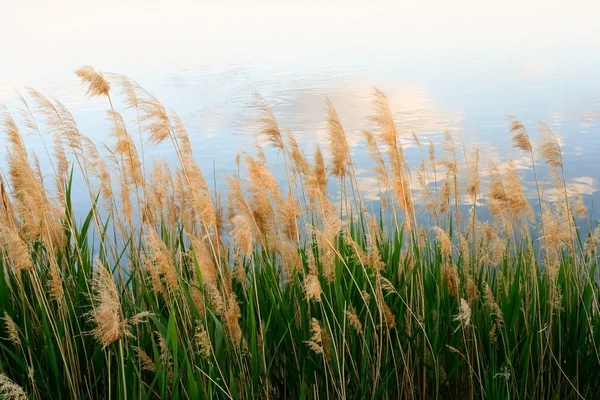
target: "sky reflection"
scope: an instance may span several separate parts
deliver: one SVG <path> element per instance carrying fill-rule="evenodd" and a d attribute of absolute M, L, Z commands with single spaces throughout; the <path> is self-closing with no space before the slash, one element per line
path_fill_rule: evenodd
<path fill-rule="evenodd" d="M 547 122 L 563 143 L 567 180 L 591 202 L 598 189 L 600 145 L 600 40 L 597 30 L 600 7 L 593 1 L 508 1 L 495 3 L 462 0 L 453 2 L 339 1 L 274 2 L 264 0 L 249 2 L 164 1 L 146 0 L 83 2 L 73 0 L 33 1 L 1 0 L 0 35 L 4 38 L 0 71 L 0 101 L 15 107 L 15 91 L 30 86 L 64 103 L 74 114 L 83 133 L 98 141 L 106 140 L 110 125 L 105 119 L 106 103 L 100 99 L 89 99 L 72 71 L 84 64 L 130 76 L 179 114 L 188 127 L 196 157 L 208 176 L 231 172 L 236 152 L 254 143 L 256 111 L 253 107 L 253 90 L 260 92 L 272 106 L 280 124 L 294 132 L 309 155 L 318 144 L 327 149 L 324 131 L 325 97 L 332 99 L 348 135 L 362 190 L 370 201 L 378 199 L 379 186 L 369 167 L 373 166 L 364 148 L 361 130 L 370 128 L 371 90 L 375 86 L 386 92 L 412 168 L 417 168 L 422 156 L 410 137 L 413 130 L 425 145 L 431 140 L 439 144 L 446 128 L 458 139 L 460 134 L 468 154 L 477 146 L 482 154 L 480 170 L 484 175 L 491 160 L 502 168 L 510 157 L 519 168 L 529 196 L 536 197 L 529 159 L 510 147 L 506 115 L 515 115 L 526 124 L 535 142 L 538 119 Z M 151 156 L 170 158 L 174 155 L 166 146 L 147 150 Z M 42 155 L 40 142 L 26 137 L 31 149 Z M 5 146 L 0 146 L 0 167 L 4 168 Z M 282 163 L 274 156 L 274 166 Z"/>

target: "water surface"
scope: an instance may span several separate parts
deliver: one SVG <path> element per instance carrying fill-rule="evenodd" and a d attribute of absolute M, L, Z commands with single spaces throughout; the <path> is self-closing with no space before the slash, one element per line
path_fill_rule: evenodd
<path fill-rule="evenodd" d="M 445 6 L 432 1 L 410 6 L 399 2 L 243 2 L 231 1 L 218 4 L 178 1 L 133 1 L 124 6 L 115 1 L 87 4 L 70 0 L 28 3 L 3 0 L 0 28 L 4 43 L 0 65 L 0 101 L 16 108 L 15 92 L 28 85 L 63 102 L 75 115 L 81 132 L 98 141 L 109 141 L 110 122 L 105 118 L 106 100 L 88 98 L 72 71 L 87 63 L 100 70 L 129 75 L 181 116 L 190 133 L 196 157 L 207 176 L 216 176 L 218 188 L 224 186 L 222 175 L 233 171 L 235 154 L 254 144 L 257 113 L 253 106 L 254 89 L 267 99 L 282 126 L 291 129 L 309 155 L 319 143 L 326 149 L 324 114 L 326 95 L 337 108 L 349 138 L 361 188 L 368 200 L 377 201 L 379 193 L 360 131 L 369 127 L 373 86 L 387 93 L 399 132 L 405 137 L 406 152 L 411 165 L 417 167 L 422 154 L 410 139 L 412 131 L 424 142 L 440 142 L 444 129 L 462 137 L 468 150 L 478 146 L 482 154 L 482 170 L 490 160 L 506 161 L 510 157 L 519 165 L 530 196 L 535 197 L 529 164 L 518 151 L 510 148 L 506 115 L 515 115 L 526 124 L 535 142 L 537 121 L 545 121 L 559 137 L 564 154 L 567 179 L 591 204 L 598 191 L 600 144 L 600 40 L 595 23 L 599 8 L 592 2 L 507 1 L 500 6 L 462 0 Z M 147 148 L 147 155 L 175 160 L 169 146 Z M 41 156 L 43 151 L 36 137 L 27 137 L 28 146 Z M 274 164 L 281 163 L 273 153 L 267 153 Z M 4 161 L 5 147 L 0 145 L 0 157 Z M 0 161 L 3 174 L 7 163 Z"/>

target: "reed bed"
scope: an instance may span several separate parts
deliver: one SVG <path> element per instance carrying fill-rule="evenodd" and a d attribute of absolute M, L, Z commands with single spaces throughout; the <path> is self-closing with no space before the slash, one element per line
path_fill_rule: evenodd
<path fill-rule="evenodd" d="M 329 148 L 308 158 L 292 132 L 281 128 L 266 101 L 257 94 L 257 147 L 239 155 L 226 179 L 229 189 L 217 193 L 196 162 L 188 133 L 180 119 L 132 79 L 84 67 L 77 71 L 90 96 L 104 98 L 112 131 L 103 145 L 82 134 L 66 106 L 31 89 L 22 95 L 20 110 L 1 109 L 7 153 L 7 166 L 0 177 L 0 318 L 0 397 L 5 398 L 153 399 L 157 398 L 292 399 L 353 398 L 595 398 L 600 390 L 598 251 L 600 235 L 581 198 L 565 181 L 560 143 L 548 126 L 540 123 L 534 144 L 525 126 L 515 118 L 509 119 L 507 139 L 531 161 L 537 196 L 532 202 L 526 198 L 518 168 L 512 161 L 482 166 L 478 150 L 465 151 L 460 139 L 446 131 L 441 145 L 422 143 L 417 134 L 412 136 L 424 156 L 420 168 L 410 171 L 402 144 L 409 135 L 397 130 L 384 92 L 373 92 L 372 130 L 363 132 L 381 190 L 381 206 L 375 210 L 362 199 L 346 133 L 332 101 L 325 101 Z M 51 165 L 50 175 L 24 145 L 24 133 L 38 135 Z M 171 142 L 177 163 L 146 159 L 144 148 Z M 92 206 L 87 215 L 74 215 L 73 191 L 88 194 Z M 281 182 L 270 169 L 263 147 L 279 159 Z M 113 97 L 127 106 L 117 111 Z"/>

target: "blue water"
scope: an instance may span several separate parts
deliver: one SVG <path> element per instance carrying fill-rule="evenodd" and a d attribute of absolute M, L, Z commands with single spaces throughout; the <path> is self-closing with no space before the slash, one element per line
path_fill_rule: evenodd
<path fill-rule="evenodd" d="M 133 1 L 123 5 L 111 0 L 93 5 L 67 0 L 29 4 L 5 0 L 0 15 L 0 33 L 4 39 L 0 72 L 0 100 L 16 113 L 15 92 L 28 85 L 64 103 L 76 117 L 81 132 L 98 142 L 110 142 L 106 99 L 88 99 L 73 70 L 88 63 L 99 70 L 129 75 L 181 116 L 189 131 L 197 160 L 210 180 L 215 175 L 217 187 L 224 188 L 223 174 L 233 171 L 235 154 L 255 143 L 256 117 L 252 94 L 256 89 L 268 100 L 281 125 L 292 130 L 309 156 L 319 144 L 326 150 L 324 97 L 329 97 L 337 109 L 347 133 L 364 198 L 376 202 L 380 193 L 359 130 L 369 128 L 373 85 L 387 93 L 399 131 L 406 139 L 408 161 L 416 168 L 422 156 L 410 139 L 413 130 L 425 144 L 431 140 L 441 143 L 441 133 L 448 128 L 457 139 L 461 135 L 469 152 L 476 146 L 481 150 L 481 169 L 485 169 L 489 160 L 506 161 L 509 156 L 519 163 L 529 196 L 535 197 L 531 171 L 522 153 L 510 147 L 506 115 L 515 115 L 526 124 L 535 143 L 537 121 L 545 121 L 562 141 L 567 181 L 580 191 L 596 216 L 600 147 L 600 40 L 596 26 L 597 6 L 591 2 L 508 1 L 499 6 L 463 0 L 446 6 L 432 1 L 410 6 L 392 2 L 279 2 L 259 1 L 248 4 L 234 1 L 221 5 L 199 2 Z M 174 159 L 174 153 L 168 144 L 146 148 L 146 157 Z M 38 153 L 43 167 L 47 166 L 39 140 L 33 136 L 25 138 L 31 151 Z M 5 146 L 0 145 L 0 169 L 6 175 Z M 84 211 L 90 203 L 84 195 L 78 197 L 77 207 Z M 267 152 L 276 171 L 282 160 Z M 123 107 L 115 93 L 117 108 Z M 130 132 L 137 137 L 134 123 Z"/>

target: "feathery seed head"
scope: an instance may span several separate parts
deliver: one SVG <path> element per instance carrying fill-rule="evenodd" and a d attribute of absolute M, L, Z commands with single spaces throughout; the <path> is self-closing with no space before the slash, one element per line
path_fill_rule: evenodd
<path fill-rule="evenodd" d="M 390 308 L 387 303 L 383 302 L 383 314 L 382 312 L 383 326 L 385 326 L 388 330 L 395 329 L 396 329 L 397 324 L 396 323 L 396 319 Z"/>
<path fill-rule="evenodd" d="M 264 136 L 273 147 L 279 150 L 283 151 L 285 147 L 282 134 L 279 127 L 277 120 L 271 108 L 262 95 L 255 91 L 256 102 L 261 114 L 261 116 L 258 121 L 260 127 L 259 134 Z"/>
<path fill-rule="evenodd" d="M 235 346 L 241 345 L 242 331 L 239 324 L 239 320 L 241 317 L 241 312 L 237 301 L 235 295 L 231 292 L 228 302 L 225 317 L 227 332 L 231 341 L 232 341 Z"/>
<path fill-rule="evenodd" d="M 18 329 L 15 323 L 8 313 L 5 310 L 4 315 L 5 328 L 8 335 L 6 339 L 10 341 L 14 346 L 20 346 L 21 342 Z"/>
<path fill-rule="evenodd" d="M 321 300 L 322 289 L 320 284 L 315 266 L 313 265 L 311 268 L 311 272 L 305 276 L 304 281 L 304 289 L 307 301 L 313 300 L 316 302 L 320 302 Z"/>
<path fill-rule="evenodd" d="M 201 239 L 199 239 L 192 235 L 188 235 L 190 238 L 196 258 L 200 272 L 202 276 L 202 282 L 206 284 L 208 283 L 214 285 L 216 284 L 217 272 L 213 260 L 211 253 L 205 241 Z"/>
<path fill-rule="evenodd" d="M 470 327 L 471 317 L 471 308 L 470 308 L 468 303 L 465 299 L 461 298 L 460 301 L 459 314 L 454 317 L 454 321 L 459 321 L 461 326 L 466 329 L 469 325 Z"/>
<path fill-rule="evenodd" d="M 326 102 L 327 108 L 327 115 L 328 135 L 330 150 L 332 157 L 331 161 L 332 163 L 332 175 L 338 178 L 345 176 L 348 172 L 348 168 L 350 164 L 350 150 L 345 133 L 338 115 L 331 101 L 327 98 Z"/>
<path fill-rule="evenodd" d="M 523 123 L 514 116 L 508 116 L 511 138 L 511 142 L 513 143 L 513 147 L 518 148 L 525 152 L 530 153 L 532 152 L 532 147 L 528 133 Z"/>
<path fill-rule="evenodd" d="M 387 97 L 383 92 L 374 87 L 373 92 L 374 99 L 373 100 L 374 113 L 371 117 L 371 119 L 379 128 L 380 133 L 379 137 L 389 148 L 396 149 L 397 147 L 398 134 L 396 128 L 388 101 Z"/>
<path fill-rule="evenodd" d="M 113 342 L 128 334 L 128 331 L 123 319 L 119 294 L 112 276 L 103 264 L 96 258 L 96 269 L 92 284 L 92 299 L 94 303 L 92 311 L 88 313 L 91 322 L 96 326 L 92 332 L 93 336 L 101 343 L 104 348 Z"/>
<path fill-rule="evenodd" d="M 290 154 L 290 157 L 293 163 L 295 170 L 302 175 L 306 175 L 310 173 L 311 166 L 306 157 L 303 151 L 300 147 L 292 131 L 286 128 L 286 132 L 288 140 L 288 146 Z"/>
<path fill-rule="evenodd" d="M 75 71 L 76 75 L 81 79 L 82 83 L 88 84 L 88 88 L 87 93 L 91 96 L 108 96 L 111 89 L 111 86 L 101 73 L 96 71 L 93 67 L 87 65 L 82 67 Z"/>
<path fill-rule="evenodd" d="M 446 284 L 448 290 L 448 294 L 452 296 L 457 296 L 460 283 L 457 267 L 453 264 L 448 263 L 444 263 L 441 268 L 441 272 L 442 278 Z"/>
<path fill-rule="evenodd" d="M 197 354 L 207 359 L 211 356 L 212 352 L 212 346 L 209 334 L 202 323 L 200 321 L 196 321 L 196 325 L 195 329 L 194 340 L 197 350 Z"/>
<path fill-rule="evenodd" d="M 253 235 L 250 221 L 246 216 L 242 215 L 236 215 L 232 220 L 232 224 L 233 228 L 231 231 L 231 235 L 234 242 L 238 247 L 243 255 L 250 257 L 253 252 Z"/>
<path fill-rule="evenodd" d="M 156 366 L 154 362 L 143 349 L 137 346 L 133 346 L 135 351 L 142 370 L 145 371 L 152 372 L 152 373 L 156 372 Z"/>
<path fill-rule="evenodd" d="M 451 257 L 452 253 L 452 242 L 449 236 L 441 227 L 435 226 L 433 229 L 435 233 L 437 241 L 441 251 L 443 257 L 447 258 Z"/>
<path fill-rule="evenodd" d="M 538 130 L 542 135 L 542 143 L 539 150 L 542 157 L 547 164 L 555 168 L 563 168 L 562 154 L 561 147 L 556 137 L 548 125 L 541 122 L 539 124 Z"/>
<path fill-rule="evenodd" d="M 14 268 L 16 272 L 33 270 L 34 266 L 31 258 L 31 254 L 27 243 L 22 239 L 17 231 L 7 228 L 9 227 L 0 226 L 0 233 L 2 233 L 4 247 L 12 260 Z"/>
<path fill-rule="evenodd" d="M 324 350 L 322 345 L 323 343 L 323 334 L 321 326 L 318 320 L 312 317 L 310 327 L 311 333 L 311 339 L 305 342 L 314 353 L 324 355 Z"/>
<path fill-rule="evenodd" d="M 359 335 L 363 333 L 363 329 L 362 324 L 359 318 L 356 313 L 356 311 L 354 307 L 350 307 L 346 312 L 346 316 L 350 324 L 356 331 Z"/>

